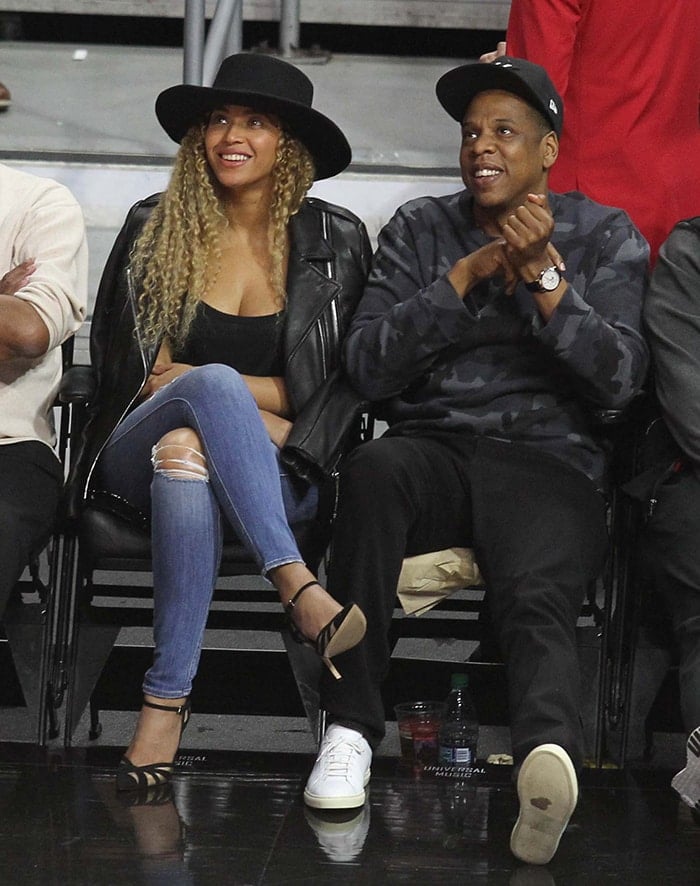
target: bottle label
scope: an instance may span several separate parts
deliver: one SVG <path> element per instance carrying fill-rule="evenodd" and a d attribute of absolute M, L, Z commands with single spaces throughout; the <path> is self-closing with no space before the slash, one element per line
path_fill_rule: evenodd
<path fill-rule="evenodd" d="M 440 745 L 440 761 L 443 765 L 452 766 L 464 766 L 468 767 L 472 765 L 474 761 L 474 755 L 471 747 L 464 747 L 446 746 Z"/>

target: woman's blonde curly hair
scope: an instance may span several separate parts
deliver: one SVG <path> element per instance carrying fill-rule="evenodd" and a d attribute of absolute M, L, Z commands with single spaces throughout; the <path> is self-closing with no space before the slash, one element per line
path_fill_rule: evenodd
<path fill-rule="evenodd" d="M 169 184 L 143 228 L 132 249 L 131 268 L 139 290 L 137 320 L 141 337 L 146 343 L 153 344 L 165 339 L 176 349 L 184 343 L 198 304 L 215 280 L 221 256 L 220 238 L 228 223 L 221 197 L 221 190 L 207 162 L 204 144 L 205 124 L 197 124 L 190 129 L 183 139 L 175 161 Z M 272 174 L 272 194 L 269 212 L 270 281 L 282 307 L 285 301 L 284 266 L 287 248 L 287 227 L 289 218 L 298 211 L 314 178 L 314 165 L 309 151 L 296 139 L 282 130 L 278 143 L 275 164 Z"/>

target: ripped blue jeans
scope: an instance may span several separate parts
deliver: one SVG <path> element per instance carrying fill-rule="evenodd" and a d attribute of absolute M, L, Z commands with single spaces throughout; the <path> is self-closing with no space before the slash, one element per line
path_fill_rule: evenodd
<path fill-rule="evenodd" d="M 237 371 L 218 363 L 190 369 L 133 410 L 115 430 L 99 460 L 101 486 L 123 497 L 142 510 L 151 513 L 154 596 L 154 662 L 144 677 L 143 692 L 162 698 L 178 698 L 189 695 L 199 661 L 205 626 L 221 559 L 224 517 L 265 574 L 277 566 L 303 561 L 289 525 L 314 517 L 318 503 L 317 487 L 297 488 L 280 464 L 279 451 L 269 437 L 251 393 Z M 183 479 L 152 468 L 152 449 L 167 432 L 184 427 L 195 429 L 202 443 L 208 475 Z"/>

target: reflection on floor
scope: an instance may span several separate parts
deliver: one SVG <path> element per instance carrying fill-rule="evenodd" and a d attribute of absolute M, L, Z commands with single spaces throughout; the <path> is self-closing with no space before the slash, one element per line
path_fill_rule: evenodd
<path fill-rule="evenodd" d="M 484 766 L 468 781 L 403 771 L 395 758 L 380 758 L 375 762 L 369 800 L 356 814 L 320 813 L 305 808 L 300 795 L 313 758 L 305 754 L 226 753 L 208 758 L 207 769 L 197 770 L 196 753 L 191 766 L 176 777 L 173 789 L 157 792 L 140 804 L 130 805 L 114 791 L 113 774 L 119 755 L 115 749 L 47 753 L 25 745 L 2 744 L 0 750 L 0 881 L 4 884 L 164 884 L 180 886 L 199 884 L 399 884 L 454 883 L 544 886 L 597 883 L 698 885 L 699 881 L 700 829 L 667 785 L 673 773 L 659 770 L 585 771 L 579 807 L 552 863 L 544 868 L 523 867 L 508 854 L 508 838 L 517 810 L 508 767 Z"/>

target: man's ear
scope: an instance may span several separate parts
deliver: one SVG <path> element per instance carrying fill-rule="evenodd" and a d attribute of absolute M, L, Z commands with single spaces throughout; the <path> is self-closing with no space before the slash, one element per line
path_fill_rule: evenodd
<path fill-rule="evenodd" d="M 544 136 L 542 141 L 543 159 L 543 168 L 546 170 L 550 169 L 557 159 L 559 151 L 559 141 L 555 131 L 551 131 Z"/>

